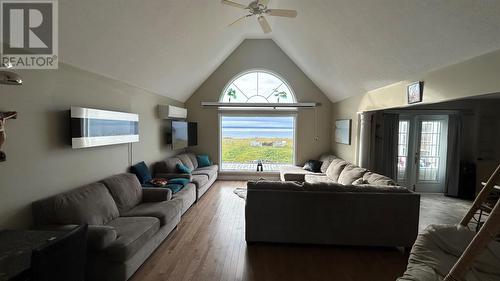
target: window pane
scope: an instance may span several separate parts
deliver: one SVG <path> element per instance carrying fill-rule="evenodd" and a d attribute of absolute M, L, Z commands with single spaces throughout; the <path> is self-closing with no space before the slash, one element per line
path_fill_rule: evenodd
<path fill-rule="evenodd" d="M 283 82 L 277 77 L 268 73 L 260 72 L 258 74 L 258 93 L 259 95 L 267 97 L 283 84 Z"/>
<path fill-rule="evenodd" d="M 405 181 L 406 177 L 407 164 L 408 156 L 408 139 L 409 123 L 408 119 L 399 121 L 398 140 L 398 152 L 397 175 L 397 181 L 401 182 Z"/>
<path fill-rule="evenodd" d="M 221 116 L 221 170 L 238 170 L 257 171 L 257 162 L 261 161 L 264 166 L 264 171 L 278 171 L 280 166 L 293 164 L 294 150 L 294 117 L 290 116 L 269 117 L 247 116 Z"/>
<path fill-rule="evenodd" d="M 225 88 L 220 100 L 221 102 L 258 103 L 295 103 L 295 98 L 291 90 L 284 81 L 275 75 L 265 72 L 257 71 L 244 74 L 237 78 Z"/>
<path fill-rule="evenodd" d="M 246 95 L 233 83 L 227 87 L 226 91 L 222 98 L 222 102 L 230 102 L 243 103 L 247 102 L 248 99 Z"/>
<path fill-rule="evenodd" d="M 442 125 L 441 121 L 422 121 L 421 124 L 422 129 L 421 133 L 420 154 L 420 158 L 418 172 L 418 179 L 421 181 L 437 181 L 439 173 L 438 172 L 440 159 L 439 154 L 441 133 L 442 131 Z"/>

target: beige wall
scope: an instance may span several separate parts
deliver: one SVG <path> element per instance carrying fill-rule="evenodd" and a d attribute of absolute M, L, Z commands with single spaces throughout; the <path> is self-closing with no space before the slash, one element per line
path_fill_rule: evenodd
<path fill-rule="evenodd" d="M 47 70 L 15 71 L 23 76 L 24 86 L 10 86 L 0 85 L 0 111 L 14 110 L 18 112 L 18 119 L 7 121 L 7 141 L 2 150 L 7 153 L 7 161 L 0 163 L 0 228 L 23 227 L 29 226 L 31 221 L 30 202 L 80 186 L 126 170 L 129 165 L 129 145 L 125 144 L 75 150 L 68 145 L 69 133 L 69 106 L 79 106 L 138 113 L 140 120 L 140 142 L 132 144 L 131 163 L 145 160 L 147 164 L 163 158 L 173 152 L 164 144 L 162 131 L 167 122 L 156 117 L 156 105 L 160 103 L 182 105 L 178 102 L 117 81 L 84 71 L 61 63 L 58 70 Z"/>
<path fill-rule="evenodd" d="M 224 87 L 233 77 L 242 72 L 251 69 L 264 69 L 272 71 L 283 77 L 291 86 L 299 102 L 318 102 L 322 104 L 317 110 L 317 121 L 315 125 L 315 109 L 300 109 L 297 114 L 297 129 L 296 162 L 300 163 L 317 157 L 330 149 L 331 137 L 331 115 L 330 111 L 331 103 L 328 99 L 318 88 L 271 39 L 247 39 L 217 68 L 186 102 L 189 120 L 198 122 L 198 136 L 199 144 L 195 150 L 200 152 L 208 153 L 212 159 L 218 161 L 219 149 L 218 108 L 204 108 L 199 104 L 203 101 L 217 101 Z M 315 130 L 320 138 L 315 141 Z"/>
<path fill-rule="evenodd" d="M 468 60 L 464 62 L 419 75 L 416 75 L 406 80 L 378 89 L 374 90 L 362 95 L 358 95 L 333 104 L 332 109 L 332 120 L 349 118 L 353 120 L 353 139 L 351 145 L 345 145 L 332 142 L 331 150 L 341 157 L 351 162 L 356 162 L 356 153 L 358 125 L 357 112 L 402 107 L 407 107 L 406 96 L 406 87 L 409 83 L 420 80 L 425 82 L 424 86 L 423 103 L 433 103 L 492 93 L 500 92 L 500 80 L 498 75 L 500 72 L 500 50 Z"/>

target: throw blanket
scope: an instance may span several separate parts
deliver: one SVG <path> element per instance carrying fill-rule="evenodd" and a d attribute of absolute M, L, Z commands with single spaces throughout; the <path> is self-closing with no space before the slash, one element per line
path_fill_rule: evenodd
<path fill-rule="evenodd" d="M 398 281 L 441 281 L 446 276 L 476 234 L 463 226 L 451 225 L 431 225 L 423 233 L 419 235 L 411 251 L 408 266 L 404 276 L 398 279 Z M 465 279 L 467 281 L 489 281 L 500 280 L 500 242 L 493 241 L 476 260 Z"/>

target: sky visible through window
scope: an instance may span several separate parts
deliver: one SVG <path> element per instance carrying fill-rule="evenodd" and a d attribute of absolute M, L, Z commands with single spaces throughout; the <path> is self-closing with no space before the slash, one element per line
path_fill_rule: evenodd
<path fill-rule="evenodd" d="M 223 137 L 238 138 L 288 138 L 293 139 L 294 121 L 292 116 L 282 117 L 244 117 L 222 116 L 222 127 Z"/>

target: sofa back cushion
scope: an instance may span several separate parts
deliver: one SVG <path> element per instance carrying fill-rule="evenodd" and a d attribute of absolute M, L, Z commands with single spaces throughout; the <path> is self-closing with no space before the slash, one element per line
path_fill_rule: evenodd
<path fill-rule="evenodd" d="M 190 169 L 191 171 L 195 169 L 193 164 L 190 158 L 187 154 L 180 154 L 176 156 L 176 157 L 180 159 L 183 165 Z"/>
<path fill-rule="evenodd" d="M 116 203 L 120 214 L 127 211 L 142 202 L 142 188 L 137 178 L 134 174 L 125 173 L 123 174 L 119 174 L 108 178 L 102 181 L 103 183 L 108 189 Z"/>
<path fill-rule="evenodd" d="M 332 161 L 326 172 L 326 174 L 329 178 L 335 182 L 337 182 L 340 175 L 340 174 L 346 165 L 349 163 L 339 158 L 332 160 Z"/>
<path fill-rule="evenodd" d="M 155 170 L 155 173 L 176 173 L 176 168 L 177 164 L 182 164 L 181 160 L 179 158 L 175 157 L 171 157 L 169 158 L 168 158 L 163 161 L 161 161 Z"/>
<path fill-rule="evenodd" d="M 363 175 L 363 181 L 368 184 L 372 185 L 376 185 L 391 186 L 397 185 L 393 180 L 388 177 L 372 172 L 368 172 Z"/>
<path fill-rule="evenodd" d="M 349 185 L 353 183 L 355 181 L 363 177 L 363 175 L 368 171 L 365 169 L 351 164 L 347 164 L 344 168 L 340 174 L 337 182 L 345 185 Z"/>
<path fill-rule="evenodd" d="M 199 164 L 197 160 L 197 156 L 193 153 L 186 153 L 187 157 L 188 156 L 192 163 L 194 167 L 194 169 L 197 169 L 199 166 Z"/>
<path fill-rule="evenodd" d="M 322 162 L 321 169 L 320 168 L 321 173 L 326 173 L 327 170 L 331 163 L 334 159 L 339 159 L 335 156 L 330 154 L 325 154 L 321 156 L 319 160 L 320 161 Z"/>
<path fill-rule="evenodd" d="M 118 208 L 108 190 L 102 183 L 93 183 L 88 185 L 60 194 L 33 203 L 32 209 L 35 223 L 36 225 L 59 224 L 79 224 L 102 225 L 119 216 Z"/>

